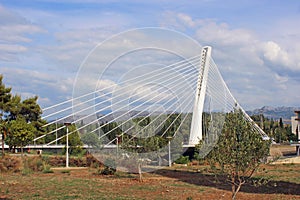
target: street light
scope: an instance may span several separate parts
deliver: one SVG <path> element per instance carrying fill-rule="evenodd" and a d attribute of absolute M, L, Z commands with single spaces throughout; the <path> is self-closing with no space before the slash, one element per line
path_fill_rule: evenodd
<path fill-rule="evenodd" d="M 117 159 L 118 161 L 119 151 L 119 137 L 121 136 L 117 135 L 116 136 L 116 143 L 117 155 Z"/>
<path fill-rule="evenodd" d="M 168 139 L 168 154 L 169 160 L 168 158 L 169 163 L 169 167 L 171 167 L 172 163 L 171 165 L 171 141 L 172 137 L 171 136 L 167 136 L 166 139 Z"/>
<path fill-rule="evenodd" d="M 68 137 L 69 133 L 68 126 L 72 125 L 71 124 L 70 122 L 65 122 L 64 125 L 65 125 L 67 130 L 66 137 L 66 168 L 70 167 L 69 166 L 69 144 Z"/>

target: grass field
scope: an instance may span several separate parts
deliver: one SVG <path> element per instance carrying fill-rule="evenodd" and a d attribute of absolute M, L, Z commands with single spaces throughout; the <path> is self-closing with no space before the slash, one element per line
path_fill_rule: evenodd
<path fill-rule="evenodd" d="M 52 173 L 33 173 L 22 175 L 19 173 L 2 173 L 0 177 L 0 199 L 231 199 L 230 186 L 219 182 L 211 175 L 204 173 L 206 167 L 202 166 L 176 166 L 160 170 L 153 173 L 145 173 L 143 182 L 139 182 L 134 174 L 118 173 L 112 176 L 107 176 L 95 175 L 95 169 L 85 168 L 64 170 L 60 169 L 54 169 Z M 237 197 L 239 199 L 300 199 L 300 164 L 286 164 L 282 165 L 263 165 L 255 176 L 268 178 L 269 182 L 265 185 L 259 186 L 245 185 Z"/>
<path fill-rule="evenodd" d="M 136 174 L 130 174 L 119 172 L 111 176 L 98 175 L 96 168 L 72 168 L 68 169 L 60 168 L 53 168 L 37 172 L 31 172 L 23 171 L 15 173 L 11 172 L 0 173 L 0 199 L 103 199 L 185 199 L 195 200 L 202 199 L 231 199 L 231 190 L 230 185 L 217 180 L 208 170 L 208 166 L 202 165 L 187 166 L 179 165 L 172 166 L 174 167 L 161 169 L 152 173 L 143 173 L 143 182 L 139 182 Z M 262 178 L 267 181 L 265 185 L 258 184 L 254 185 L 252 184 L 244 185 L 236 198 L 245 200 L 254 199 L 262 199 L 267 200 L 280 199 L 284 200 L 289 199 L 300 199 L 300 164 L 291 163 L 289 164 L 277 164 L 261 165 L 255 175 L 255 179 Z M 277 146 L 272 149 L 275 153 L 288 151 L 289 152 L 293 150 L 288 147 L 281 147 Z"/>

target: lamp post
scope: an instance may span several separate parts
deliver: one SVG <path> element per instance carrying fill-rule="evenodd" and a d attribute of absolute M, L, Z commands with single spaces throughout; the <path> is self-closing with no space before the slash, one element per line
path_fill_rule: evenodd
<path fill-rule="evenodd" d="M 117 155 L 117 159 L 118 161 L 119 153 L 119 148 L 118 150 L 119 146 L 119 135 L 116 135 L 116 143 Z"/>
<path fill-rule="evenodd" d="M 170 168 L 172 164 L 171 163 L 171 141 L 172 137 L 170 136 L 165 137 L 168 139 L 168 158 L 169 166 Z"/>
<path fill-rule="evenodd" d="M 68 137 L 69 133 L 68 126 L 72 125 L 71 124 L 70 122 L 65 122 L 64 125 L 65 125 L 67 130 L 66 137 L 66 168 L 70 167 L 69 166 L 69 144 Z"/>

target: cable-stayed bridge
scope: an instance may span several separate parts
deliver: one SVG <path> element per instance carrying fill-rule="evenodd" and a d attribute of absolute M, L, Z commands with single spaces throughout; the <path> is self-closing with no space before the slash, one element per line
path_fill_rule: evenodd
<path fill-rule="evenodd" d="M 194 147 L 201 141 L 205 141 L 199 154 L 206 155 L 216 143 L 225 121 L 226 114 L 232 112 L 236 109 L 241 109 L 246 120 L 252 122 L 251 118 L 244 111 L 230 92 L 211 56 L 211 47 L 202 47 L 200 55 L 180 60 L 168 65 L 160 65 L 152 70 L 147 70 L 157 64 L 150 63 L 141 67 L 143 73 L 135 73 L 138 69 L 134 69 L 122 77 L 117 84 L 108 84 L 101 79 L 94 91 L 75 96 L 71 99 L 43 109 L 44 117 L 48 122 L 44 127 L 55 126 L 51 131 L 34 139 L 35 144 L 47 136 L 57 134 L 58 131 L 64 131 L 69 123 L 76 125 L 76 130 L 70 131 L 43 145 L 51 148 L 59 146 L 57 142 L 69 135 L 79 132 L 82 138 L 87 135 L 93 136 L 94 142 L 84 145 L 101 160 L 111 156 L 116 159 L 134 157 L 138 154 L 145 159 L 152 160 L 164 157 L 167 153 L 167 141 L 177 156 L 185 151 L 183 147 Z M 269 138 L 254 122 L 252 127 L 264 138 Z M 146 147 L 150 145 L 156 148 Z"/>
<path fill-rule="evenodd" d="M 94 156 L 104 162 L 108 159 L 131 172 L 133 163 L 147 162 L 147 166 L 157 166 L 166 165 L 165 161 L 169 155 L 169 160 L 175 160 L 189 148 L 194 148 L 197 144 L 202 143 L 199 153 L 200 156 L 205 156 L 216 144 L 221 133 L 227 114 L 238 109 L 242 110 L 245 119 L 252 123 L 251 119 L 240 106 L 229 90 L 211 56 L 212 51 L 210 46 L 202 47 L 194 40 L 180 33 L 164 29 L 150 28 L 129 31 L 116 35 L 96 46 L 82 63 L 74 81 L 73 96 L 68 100 L 43 109 L 43 118 L 48 122 L 44 127 L 46 133 L 35 138 L 29 148 L 62 148 L 62 146 L 68 146 L 69 136 L 79 134 L 84 145 Z M 257 125 L 253 123 L 253 130 L 257 131 L 264 138 L 269 138 Z"/>

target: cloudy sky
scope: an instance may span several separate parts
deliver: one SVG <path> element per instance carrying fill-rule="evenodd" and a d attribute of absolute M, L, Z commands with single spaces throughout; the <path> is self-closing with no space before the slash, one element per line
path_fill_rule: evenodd
<path fill-rule="evenodd" d="M 4 75 L 5 84 L 12 87 L 14 92 L 26 97 L 38 95 L 41 106 L 46 107 L 72 97 L 73 84 L 78 70 L 81 64 L 90 51 L 98 44 L 113 35 L 129 29 L 147 27 L 162 27 L 181 32 L 188 35 L 203 45 L 210 45 L 213 49 L 212 56 L 233 95 L 246 110 L 266 106 L 300 106 L 300 1 L 296 0 L 283 1 L 279 0 L 226 0 L 192 0 L 188 1 L 174 0 L 154 0 L 150 1 L 132 0 L 89 0 L 85 1 L 73 0 L 0 0 L 0 73 Z"/>

